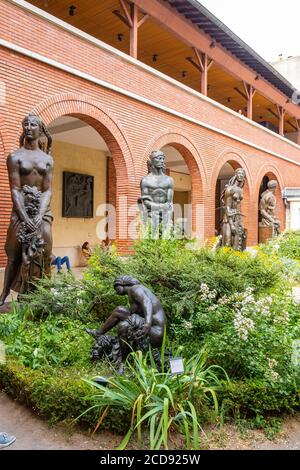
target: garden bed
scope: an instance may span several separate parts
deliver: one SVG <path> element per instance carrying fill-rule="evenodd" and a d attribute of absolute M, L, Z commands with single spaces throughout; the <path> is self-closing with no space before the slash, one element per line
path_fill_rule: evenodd
<path fill-rule="evenodd" d="M 184 426 L 179 408 L 172 404 L 171 395 L 178 404 L 185 392 L 185 402 L 191 402 L 196 418 L 186 415 L 188 425 L 195 431 L 195 419 L 199 424 L 244 417 L 267 416 L 298 409 L 300 404 L 299 369 L 292 360 L 295 341 L 300 338 L 300 310 L 291 297 L 292 286 L 299 273 L 299 260 L 280 256 L 280 245 L 259 249 L 254 253 L 237 253 L 225 248 L 220 250 L 196 249 L 189 243 L 178 241 L 147 241 L 139 243 L 134 256 L 123 262 L 114 253 L 108 254 L 99 249 L 92 258 L 83 280 L 76 280 L 69 275 L 40 282 L 38 288 L 23 304 L 15 307 L 13 313 L 0 317 L 0 338 L 6 345 L 7 363 L 0 366 L 0 385 L 7 393 L 30 406 L 36 413 L 51 422 L 76 422 L 89 429 L 94 428 L 108 406 L 101 427 L 123 432 L 130 427 L 133 417 L 137 425 L 137 415 L 132 415 L 131 405 L 109 401 L 106 389 L 97 386 L 91 379 L 96 376 L 112 377 L 111 391 L 122 385 L 141 394 L 137 371 L 141 374 L 140 366 L 145 369 L 145 391 L 149 380 L 160 391 L 154 398 L 163 401 L 168 397 L 168 414 L 180 417 L 166 431 L 172 431 L 172 426 Z M 169 320 L 167 348 L 171 349 L 173 354 L 181 354 L 186 360 L 186 367 L 195 353 L 201 351 L 197 360 L 198 376 L 187 371 L 182 379 L 183 389 L 179 392 L 165 370 L 163 379 L 170 389 L 161 394 L 161 378 L 150 370 L 139 358 L 134 362 L 136 369 L 127 369 L 128 379 L 125 385 L 115 377 L 113 370 L 107 362 L 92 364 L 90 360 L 93 339 L 84 332 L 85 327 L 97 328 L 115 306 L 127 300 L 118 296 L 113 289 L 113 278 L 126 273 L 133 275 L 155 292 L 161 300 Z M 141 401 L 140 413 L 146 413 L 148 405 Z M 192 383 L 190 389 L 185 388 L 184 381 Z M 165 441 L 157 440 L 156 445 L 165 445 Z"/>

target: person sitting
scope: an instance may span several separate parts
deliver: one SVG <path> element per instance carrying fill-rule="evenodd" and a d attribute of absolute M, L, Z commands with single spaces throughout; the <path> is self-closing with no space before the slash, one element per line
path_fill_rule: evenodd
<path fill-rule="evenodd" d="M 82 245 L 81 252 L 81 253 L 87 265 L 87 263 L 92 254 L 92 250 L 91 249 L 88 241 L 87 241 Z"/>
<path fill-rule="evenodd" d="M 15 436 L 11 436 L 6 433 L 2 432 L 0 432 L 0 449 L 6 448 L 7 447 L 14 443 L 16 441 L 16 437 Z"/>
<path fill-rule="evenodd" d="M 60 256 L 56 257 L 53 253 L 51 256 L 51 266 L 57 266 L 57 273 L 61 274 L 62 272 L 62 265 L 65 264 L 66 264 L 67 270 L 69 272 L 71 272 L 69 256 L 64 256 L 62 259 Z"/>

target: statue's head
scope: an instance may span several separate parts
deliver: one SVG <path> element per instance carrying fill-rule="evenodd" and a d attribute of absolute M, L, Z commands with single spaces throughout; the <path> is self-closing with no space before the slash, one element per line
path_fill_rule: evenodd
<path fill-rule="evenodd" d="M 156 168 L 158 170 L 164 170 L 165 168 L 165 157 L 164 153 L 160 150 L 154 150 L 150 155 L 150 157 L 147 164 L 148 166 L 148 170 L 150 173 L 152 168 Z"/>
<path fill-rule="evenodd" d="M 41 120 L 38 116 L 33 113 L 30 113 L 23 119 L 22 124 L 25 139 L 30 141 L 35 140 L 41 137 L 43 132 L 43 125 Z"/>
<path fill-rule="evenodd" d="M 44 134 L 47 138 L 48 143 L 47 146 L 47 153 L 50 153 L 52 144 L 52 139 L 46 127 L 41 118 L 34 113 L 30 113 L 23 119 L 22 124 L 23 132 L 20 138 L 20 146 L 24 146 L 24 140 L 31 142 L 40 139 Z M 40 149 L 43 145 L 39 142 Z"/>
<path fill-rule="evenodd" d="M 244 169 L 240 167 L 235 170 L 235 174 L 229 181 L 227 186 L 236 186 L 236 185 L 242 188 L 244 186 L 246 177 L 246 173 Z"/>
<path fill-rule="evenodd" d="M 240 183 L 244 182 L 246 175 L 246 173 L 244 169 L 242 168 L 238 168 L 235 170 L 236 180 L 236 181 Z"/>
<path fill-rule="evenodd" d="M 123 295 L 127 293 L 128 289 L 129 288 L 135 285 L 139 285 L 140 283 L 138 280 L 128 275 L 124 275 L 124 276 L 117 277 L 114 282 L 114 287 L 117 293 L 121 295 Z"/>
<path fill-rule="evenodd" d="M 276 190 L 278 185 L 276 180 L 270 180 L 267 185 L 268 189 L 269 190 L 273 192 L 273 194 Z"/>

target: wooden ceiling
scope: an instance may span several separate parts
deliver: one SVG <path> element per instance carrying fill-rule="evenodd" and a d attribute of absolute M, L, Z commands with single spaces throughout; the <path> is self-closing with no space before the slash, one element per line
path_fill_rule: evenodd
<path fill-rule="evenodd" d="M 129 29 L 113 12 L 117 10 L 122 14 L 122 9 L 119 0 L 31 0 L 30 3 L 42 9 L 110 45 L 125 53 L 129 53 Z M 195 58 L 194 51 L 188 46 L 150 19 L 149 19 L 139 28 L 138 45 L 138 59 L 143 62 L 195 90 L 200 91 L 200 72 L 188 61 L 187 57 Z M 218 66 L 213 64 L 208 73 L 208 96 L 220 103 L 236 111 L 242 110 L 245 115 L 246 100 L 234 88 L 244 92 L 243 83 Z M 278 129 L 278 118 L 267 109 L 270 109 L 277 115 L 276 105 L 257 93 L 254 98 L 253 109 L 253 119 L 257 122 L 268 121 Z M 285 132 L 294 132 L 294 119 L 286 117 Z M 73 17 L 69 13 L 70 6 L 76 7 Z"/>

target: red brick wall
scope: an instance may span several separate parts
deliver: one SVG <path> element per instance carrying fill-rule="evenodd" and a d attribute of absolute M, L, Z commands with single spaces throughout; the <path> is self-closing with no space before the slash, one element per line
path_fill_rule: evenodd
<path fill-rule="evenodd" d="M 33 109 L 41 115 L 46 124 L 63 115 L 72 115 L 84 120 L 94 127 L 104 138 L 111 153 L 116 173 L 116 197 L 127 197 L 129 205 L 136 202 L 139 192 L 139 179 L 145 175 L 147 158 L 151 150 L 170 144 L 179 150 L 187 163 L 192 177 L 192 204 L 204 204 L 205 237 L 214 236 L 215 222 L 215 193 L 216 181 L 220 170 L 227 160 L 235 166 L 241 166 L 246 169 L 247 179 L 243 209 L 246 215 L 245 224 L 249 231 L 249 244 L 257 243 L 257 222 L 259 185 L 265 173 L 271 172 L 276 176 L 282 188 L 288 186 L 300 186 L 300 167 L 230 138 L 140 102 L 14 52 L 2 47 L 0 51 L 0 80 L 5 81 L 7 93 L 6 103 L 0 106 L 0 130 L 3 146 L 0 139 L 0 266 L 5 263 L 4 244 L 10 206 L 10 198 L 5 167 L 5 156 L 17 146 L 21 122 L 25 114 Z M 255 128 L 245 121 L 154 76 L 93 45 L 86 42 L 33 15 L 27 13 L 4 0 L 0 0 L 0 29 L 3 38 L 100 78 L 212 125 L 300 162 L 300 149 L 293 146 L 260 129 Z M 118 244 L 123 253 L 129 249 L 130 243 L 123 235 L 118 237 Z M 118 230 L 125 226 L 123 206 L 118 208 Z"/>

